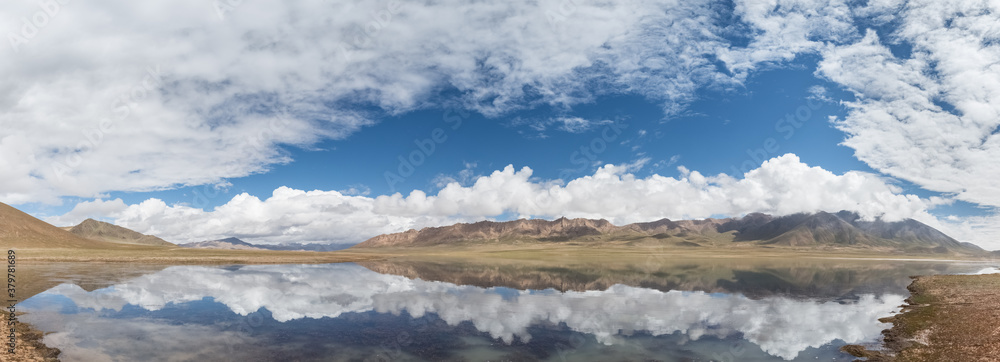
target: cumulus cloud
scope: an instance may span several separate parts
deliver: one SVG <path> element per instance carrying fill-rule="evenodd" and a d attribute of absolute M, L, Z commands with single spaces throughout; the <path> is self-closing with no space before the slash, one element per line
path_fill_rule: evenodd
<path fill-rule="evenodd" d="M 97 199 L 92 201 L 84 201 L 75 205 L 74 208 L 65 214 L 46 218 L 45 221 L 56 226 L 74 226 L 88 218 L 99 218 L 106 219 L 111 215 L 117 215 L 129 207 L 122 199 L 107 200 Z"/>
<path fill-rule="evenodd" d="M 470 220 L 465 218 L 444 216 L 406 216 L 375 211 L 374 199 L 363 196 L 352 196 L 336 191 L 305 191 L 280 186 L 265 200 L 245 193 L 237 195 L 227 203 L 209 212 L 186 205 L 168 205 L 160 199 L 150 199 L 110 215 L 116 224 L 148 234 L 156 235 L 169 241 L 180 243 L 210 240 L 233 236 L 243 238 L 256 243 L 271 244 L 288 242 L 355 243 L 379 234 L 429 226 L 435 226 Z"/>
<path fill-rule="evenodd" d="M 682 291 L 661 291 L 615 284 L 609 290 L 576 292 L 499 290 L 379 274 L 356 265 L 339 264 L 335 265 L 249 266 L 234 270 L 187 266 L 171 267 L 155 274 L 143 276 L 109 288 L 88 292 L 75 285 L 64 284 L 45 292 L 67 298 L 80 308 L 119 310 L 129 304 L 156 311 L 167 305 L 196 301 L 209 297 L 238 314 L 245 316 L 265 307 L 278 322 L 307 318 L 336 318 L 348 313 L 373 311 L 398 315 L 404 311 L 415 318 L 434 313 L 452 327 L 468 321 L 478 330 L 509 344 L 516 338 L 526 342 L 532 338 L 528 328 L 541 323 L 563 324 L 571 330 L 592 335 L 600 342 L 609 345 L 621 343 L 628 331 L 646 331 L 654 336 L 682 333 L 693 341 L 712 336 L 721 339 L 737 336 L 757 345 L 768 354 L 790 360 L 806 349 L 823 346 L 836 340 L 852 343 L 874 341 L 885 326 L 876 320 L 895 311 L 906 297 L 893 294 L 861 296 L 853 302 L 803 300 L 789 297 L 771 297 L 754 300 L 741 295 Z M 92 340 L 72 330 L 59 335 L 59 341 Z M 90 343 L 107 352 L 107 342 Z M 70 344 L 75 353 L 81 353 L 79 344 Z"/>
<path fill-rule="evenodd" d="M 740 179 L 723 174 L 706 175 L 680 167 L 681 176 L 677 178 L 655 174 L 642 178 L 632 174 L 650 160 L 644 158 L 623 166 L 605 165 L 590 175 L 571 180 L 539 180 L 532 177 L 533 171 L 527 167 L 519 169 L 509 166 L 478 178 L 471 184 L 449 183 L 433 196 L 417 189 L 406 196 L 399 193 L 374 197 L 350 195 L 337 191 L 306 191 L 280 187 L 264 200 L 245 193 L 236 196 L 225 204 L 208 211 L 182 204 L 168 205 L 160 199 L 150 199 L 137 204 L 126 205 L 120 200 L 84 202 L 67 214 L 49 220 L 69 225 L 88 217 L 100 216 L 112 219 L 119 225 L 176 242 L 189 242 L 235 236 L 262 243 L 307 242 L 359 242 L 378 234 L 404 231 L 408 229 L 500 218 L 512 214 L 521 217 L 557 218 L 561 216 L 606 219 L 618 225 L 662 219 L 695 219 L 723 215 L 738 216 L 755 211 L 781 215 L 803 212 L 853 210 L 868 218 L 881 217 L 887 220 L 914 218 L 932 222 L 937 220 L 926 211 L 945 200 L 901 193 L 899 188 L 874 175 L 858 172 L 850 172 L 840 175 L 802 163 L 796 155 L 789 154 L 769 160 Z"/>
<path fill-rule="evenodd" d="M 766 161 L 760 168 L 748 172 L 743 179 L 736 179 L 724 174 L 709 176 L 681 167 L 682 177 L 676 178 L 654 175 L 641 179 L 628 172 L 628 166 L 607 165 L 597 170 L 594 175 L 581 177 L 562 185 L 555 182 L 536 182 L 531 180 L 532 170 L 527 167 L 517 170 L 509 166 L 477 181 L 472 187 L 450 184 L 431 197 L 418 189 L 407 196 L 399 194 L 378 196 L 375 200 L 375 211 L 412 216 L 424 215 L 478 217 L 499 215 L 508 211 L 523 216 L 604 218 L 618 224 L 667 218 L 678 219 L 705 218 L 714 215 L 738 215 L 754 212 L 763 212 L 781 215 L 802 212 L 854 210 L 869 218 L 880 216 L 892 220 L 916 216 L 939 200 L 922 199 L 914 195 L 899 194 L 897 189 L 875 176 L 858 172 L 837 175 L 818 167 L 811 167 L 803 163 L 795 155 L 789 154 Z"/>

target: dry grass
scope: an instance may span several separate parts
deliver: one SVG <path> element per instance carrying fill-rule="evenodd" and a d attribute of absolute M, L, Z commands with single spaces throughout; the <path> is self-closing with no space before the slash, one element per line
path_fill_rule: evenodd
<path fill-rule="evenodd" d="M 902 314 L 881 321 L 893 323 L 893 328 L 885 331 L 885 346 L 890 353 L 863 350 L 854 345 L 844 350 L 858 357 L 867 357 L 869 361 L 1000 361 L 1000 275 L 940 275 L 916 277 L 909 288 L 912 294 Z"/>
<path fill-rule="evenodd" d="M 4 345 L 3 351 L 0 355 L 0 362 L 47 362 L 58 361 L 59 350 L 45 346 L 41 341 L 44 335 L 43 333 L 35 329 L 29 324 L 18 322 L 17 326 L 16 341 L 17 346 L 13 354 L 9 353 L 6 343 Z M 5 325 L 4 332 L 6 338 L 8 331 Z"/>

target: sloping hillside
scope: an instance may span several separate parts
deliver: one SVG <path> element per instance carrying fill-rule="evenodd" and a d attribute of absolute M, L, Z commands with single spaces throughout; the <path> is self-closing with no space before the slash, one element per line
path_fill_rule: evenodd
<path fill-rule="evenodd" d="M 0 248 L 114 248 L 121 247 L 121 245 L 94 240 L 84 238 L 52 225 L 31 216 L 6 204 L 0 203 Z"/>
<path fill-rule="evenodd" d="M 112 224 L 91 219 L 87 219 L 69 230 L 72 233 L 85 238 L 94 240 L 117 243 L 144 245 L 169 246 L 176 246 L 176 245 L 154 236 L 142 234 L 132 230 Z"/>

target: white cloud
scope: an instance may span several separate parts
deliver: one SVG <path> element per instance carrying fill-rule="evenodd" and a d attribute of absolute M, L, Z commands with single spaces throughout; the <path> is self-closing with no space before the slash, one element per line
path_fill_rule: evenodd
<path fill-rule="evenodd" d="M 275 2 L 243 2 L 220 15 L 210 1 L 108 1 L 64 4 L 36 31 L 27 32 L 26 42 L 0 48 L 4 82 L 0 89 L 0 167 L 6 172 L 0 183 L 0 201 L 15 204 L 39 201 L 58 204 L 60 196 L 92 197 L 106 191 L 143 191 L 212 183 L 267 171 L 270 166 L 291 161 L 282 145 L 308 146 L 324 139 L 346 137 L 382 114 L 398 114 L 419 108 L 458 106 L 492 116 L 541 104 L 565 108 L 604 93 L 637 93 L 661 103 L 668 114 L 682 109 L 697 89 L 711 83 L 725 87 L 736 81 L 717 71 L 708 56 L 727 45 L 719 36 L 712 1 L 658 2 L 573 1 L 570 8 L 557 3 L 435 1 L 421 2 L 299 0 Z M 21 22 L 42 11 L 35 2 L 11 2 L 0 8 L 0 21 L 8 38 L 32 27 Z M 457 99 L 442 99 L 437 93 L 452 88 L 464 95 Z M 374 105 L 379 115 L 356 111 Z"/>
<path fill-rule="evenodd" d="M 478 165 L 478 162 L 465 162 L 464 167 L 457 175 L 439 174 L 432 179 L 431 183 L 436 187 L 440 188 L 452 183 L 457 183 L 461 185 L 466 185 L 471 183 L 482 176 L 477 174 L 475 170 Z"/>
<path fill-rule="evenodd" d="M 560 124 L 559 129 L 572 133 L 581 133 L 591 129 L 595 126 L 612 122 L 607 120 L 601 121 L 592 121 L 578 117 L 560 117 L 555 120 L 555 122 Z"/>
<path fill-rule="evenodd" d="M 656 170 L 671 166 L 679 162 L 682 156 L 678 155 L 673 155 L 668 159 L 664 160 L 660 160 L 656 162 L 651 167 Z"/>
<path fill-rule="evenodd" d="M 962 217 L 948 216 L 942 219 L 933 219 L 918 218 L 916 219 L 936 228 L 954 238 L 961 241 L 970 242 L 980 246 L 988 250 L 1000 250 L 1000 213 L 994 210 L 983 215 L 977 216 L 966 216 Z"/>
<path fill-rule="evenodd" d="M 453 223 L 463 219 L 441 216 L 402 216 L 374 211 L 374 199 L 363 196 L 349 196 L 337 191 L 303 191 L 280 186 L 269 198 L 263 200 L 245 193 L 237 195 L 227 203 L 214 209 L 210 212 L 184 205 L 169 205 L 158 199 L 149 199 L 112 215 L 117 224 L 148 234 L 156 235 L 169 241 L 180 243 L 209 240 L 232 236 L 243 238 L 256 243 L 309 242 L 321 242 L 342 243 L 359 242 L 378 234 L 428 226 Z"/>
<path fill-rule="evenodd" d="M 901 24 L 887 39 L 881 39 L 873 30 L 857 43 L 843 46 L 830 46 L 823 52 L 818 74 L 840 84 L 856 94 L 858 100 L 846 103 L 850 109 L 849 114 L 835 124 L 849 135 L 843 144 L 855 150 L 855 156 L 881 172 L 910 181 L 928 190 L 954 194 L 956 199 L 989 206 L 1000 206 L 1000 184 L 994 181 L 1000 178 L 1000 131 L 1000 69 L 995 65 L 1000 56 L 1000 35 L 989 31 L 1000 22 L 1000 5 L 994 2 L 960 2 L 914 1 L 906 4 L 899 16 Z M 889 41 L 913 46 L 909 58 L 897 58 L 885 43 Z"/>
<path fill-rule="evenodd" d="M 544 132 L 551 129 L 563 132 L 578 134 L 590 131 L 600 126 L 607 125 L 615 123 L 615 121 L 604 119 L 587 119 L 575 116 L 561 116 L 557 117 L 542 119 L 517 117 L 510 121 L 511 126 L 526 126 L 537 132 L 537 137 L 544 139 L 550 136 Z"/>
<path fill-rule="evenodd" d="M 359 184 L 357 185 L 352 185 L 347 189 L 338 191 L 344 195 L 353 196 L 366 196 L 370 194 L 372 190 L 368 186 Z"/>
<path fill-rule="evenodd" d="M 746 48 L 737 47 L 720 49 L 717 55 L 719 59 L 726 63 L 729 70 L 744 78 L 751 71 L 761 63 L 789 61 L 801 54 L 815 52 L 828 42 L 839 43 L 855 38 L 857 33 L 851 11 L 846 1 L 840 0 L 741 0 L 735 2 L 735 13 L 749 28 L 749 33 L 745 30 L 735 28 L 736 35 L 750 38 Z"/>
<path fill-rule="evenodd" d="M 649 160 L 642 159 L 631 165 L 606 165 L 591 175 L 568 181 L 534 179 L 530 168 L 516 169 L 511 165 L 477 179 L 467 187 L 455 182 L 445 185 L 435 196 L 416 189 L 408 195 L 351 196 L 335 191 L 305 191 L 282 187 L 263 200 L 245 193 L 210 211 L 183 205 L 168 205 L 157 198 L 123 207 L 121 200 L 85 202 L 68 214 L 53 219 L 66 224 L 77 222 L 94 210 L 104 207 L 117 224 L 174 242 L 190 242 L 233 236 L 264 243 L 302 242 L 359 242 L 378 234 L 404 231 L 409 229 L 496 218 L 511 214 L 527 217 L 555 218 L 560 216 L 608 219 L 617 225 L 661 219 L 692 219 L 760 212 L 782 215 L 803 212 L 853 210 L 869 218 L 879 216 L 889 220 L 915 218 L 927 222 L 937 221 L 927 210 L 945 201 L 939 198 L 923 199 L 914 195 L 901 194 L 899 188 L 874 175 L 856 172 L 839 175 L 802 163 L 795 155 L 789 154 L 766 161 L 760 168 L 748 172 L 742 180 L 724 174 L 709 176 L 680 167 L 682 175 L 678 178 L 653 175 L 641 178 L 631 174 Z"/>
<path fill-rule="evenodd" d="M 807 90 L 809 94 L 809 99 L 811 99 L 826 102 L 832 102 L 833 100 L 829 97 L 827 93 L 827 89 L 822 86 L 816 85 L 812 86 Z"/>
<path fill-rule="evenodd" d="M 780 215 L 802 212 L 855 210 L 868 217 L 883 216 L 888 219 L 898 219 L 920 215 L 934 203 L 912 195 L 897 194 L 892 187 L 873 175 L 855 172 L 838 175 L 803 163 L 793 154 L 770 159 L 759 168 L 748 172 L 745 178 L 738 180 L 726 175 L 707 176 L 683 168 L 680 179 L 655 175 L 640 179 L 627 172 L 626 166 L 606 165 L 593 175 L 571 180 L 563 186 L 552 182 L 531 181 L 532 169 L 516 170 L 511 166 L 480 179 L 472 186 L 449 185 L 431 197 L 418 190 L 407 196 L 397 194 L 375 198 L 376 212 L 413 216 L 421 215 L 477 217 L 494 216 L 509 212 L 527 216 L 605 218 L 617 224 L 668 218 L 677 219 L 704 218 L 719 214 L 738 215 L 753 212 L 762 212 Z"/>
<path fill-rule="evenodd" d="M 97 199 L 92 201 L 84 201 L 76 204 L 72 210 L 67 213 L 62 215 L 45 218 L 44 221 L 57 226 L 74 226 L 88 218 L 107 218 L 111 215 L 117 215 L 129 207 L 122 199 L 107 200 Z"/>

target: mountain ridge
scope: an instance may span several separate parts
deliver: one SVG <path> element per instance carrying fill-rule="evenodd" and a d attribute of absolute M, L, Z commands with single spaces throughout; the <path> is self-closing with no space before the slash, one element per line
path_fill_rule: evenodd
<path fill-rule="evenodd" d="M 603 219 L 568 219 L 564 217 L 551 221 L 536 219 L 524 219 L 502 222 L 484 221 L 426 228 L 376 236 L 353 247 L 360 249 L 391 247 L 425 247 L 461 244 L 466 245 L 496 244 L 534 242 L 538 243 L 551 242 L 585 241 L 598 242 L 622 241 L 685 246 L 722 246 L 746 243 L 772 247 L 839 247 L 881 249 L 920 253 L 936 253 L 983 254 L 984 250 L 972 244 L 960 242 L 929 226 L 912 219 L 888 222 L 880 219 L 864 220 L 857 213 L 846 211 L 831 213 L 821 211 L 814 213 L 801 213 L 776 217 L 760 213 L 751 213 L 739 218 L 691 220 L 660 220 L 616 226 Z"/>
<path fill-rule="evenodd" d="M 272 245 L 258 244 L 249 243 L 235 237 L 228 237 L 228 238 L 198 242 L 179 244 L 179 246 L 189 248 L 214 249 L 239 250 L 263 250 L 286 251 L 321 251 L 319 252 L 342 250 L 348 248 L 353 245 L 337 244 L 321 244 L 311 243 L 307 244 L 295 243 Z"/>
<path fill-rule="evenodd" d="M 178 246 L 189 248 L 216 249 L 235 250 L 265 250 L 265 249 L 256 247 L 256 245 L 247 243 L 235 237 L 231 237 L 227 238 L 214 240 L 208 240 L 200 242 L 195 242 L 179 244 Z"/>

